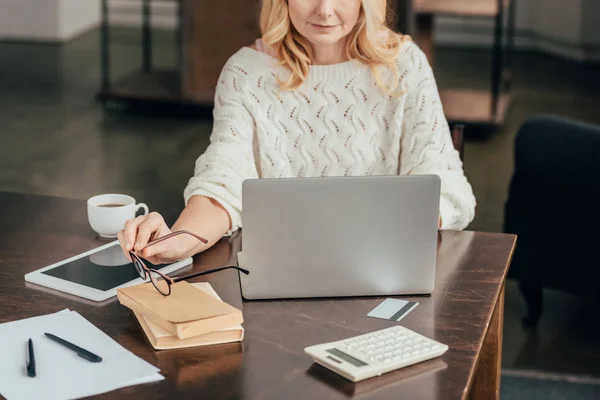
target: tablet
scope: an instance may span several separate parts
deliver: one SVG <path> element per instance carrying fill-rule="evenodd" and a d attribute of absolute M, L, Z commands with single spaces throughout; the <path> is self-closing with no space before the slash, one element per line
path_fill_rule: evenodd
<path fill-rule="evenodd" d="M 126 258 L 117 240 L 107 244 L 32 272 L 25 275 L 25 281 L 57 290 L 95 301 L 102 301 L 114 296 L 118 288 L 144 283 L 145 281 L 140 278 L 132 262 Z M 163 264 L 155 265 L 145 260 L 146 266 L 159 270 L 165 275 L 192 264 L 192 257 L 188 258 L 171 264 Z"/>

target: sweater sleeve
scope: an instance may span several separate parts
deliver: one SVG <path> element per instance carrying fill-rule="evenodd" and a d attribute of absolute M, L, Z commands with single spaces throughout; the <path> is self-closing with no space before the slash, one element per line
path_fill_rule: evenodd
<path fill-rule="evenodd" d="M 404 104 L 401 140 L 400 174 L 437 174 L 441 180 L 440 215 L 442 219 L 441 229 L 450 230 L 463 230 L 474 218 L 476 203 L 472 188 L 465 175 L 458 151 L 453 146 L 448 123 L 445 117 L 439 93 L 432 69 L 425 55 L 416 45 L 411 43 L 405 54 L 406 60 L 404 84 L 406 98 Z"/>
<path fill-rule="evenodd" d="M 230 60 L 223 68 L 216 87 L 213 115 L 213 130 L 210 137 L 210 143 L 206 150 L 196 161 L 193 175 L 183 193 L 186 206 L 192 196 L 199 195 L 214 199 L 222 205 L 230 216 L 231 227 L 225 236 L 230 235 L 242 226 L 242 184 L 244 180 L 258 177 L 253 151 L 254 119 L 246 107 L 243 97 L 246 76 L 244 70 L 232 64 Z"/>

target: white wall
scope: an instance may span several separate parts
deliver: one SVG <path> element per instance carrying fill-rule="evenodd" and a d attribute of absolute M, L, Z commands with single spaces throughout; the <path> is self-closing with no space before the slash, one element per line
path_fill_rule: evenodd
<path fill-rule="evenodd" d="M 587 60 L 600 61 L 589 48 L 590 40 L 595 40 L 598 47 L 596 53 L 600 53 L 600 6 L 597 0 L 571 0 L 567 2 L 563 0 L 517 0 L 515 40 L 518 49 L 534 49 L 554 55 L 577 61 L 583 61 Z M 461 46 L 488 47 L 492 45 L 493 37 L 493 20 L 488 18 L 462 18 L 441 16 L 436 18 L 436 44 L 444 46 Z"/>
<path fill-rule="evenodd" d="M 59 36 L 64 40 L 68 40 L 98 26 L 100 22 L 100 0 L 59 0 Z"/>
<path fill-rule="evenodd" d="M 600 60 L 600 2 L 597 0 L 585 0 L 583 10 L 583 19 L 582 40 L 584 44 L 587 58 Z"/>
<path fill-rule="evenodd" d="M 577 43 L 581 40 L 583 0 L 570 0 L 566 2 L 563 0 L 528 0 L 531 9 L 536 12 L 531 12 L 530 29 L 532 29 L 538 34 L 545 37 L 571 43 Z"/>
<path fill-rule="evenodd" d="M 58 12 L 56 4 L 58 0 L 0 0 L 0 38 L 13 39 L 31 39 L 48 40 L 58 36 Z"/>
<path fill-rule="evenodd" d="M 125 26 L 140 26 L 142 22 L 142 14 L 141 1 L 123 0 L 108 0 L 108 14 L 110 23 L 114 25 Z M 177 2 L 151 1 L 150 5 L 151 11 L 151 26 L 158 28 L 162 28 L 173 29 L 177 27 L 178 21 L 177 17 L 178 9 Z M 219 1 L 217 0 L 208 0 L 211 1 Z"/>
<path fill-rule="evenodd" d="M 597 47 L 597 51 L 600 51 L 600 1 L 596 0 L 585 0 L 583 8 L 583 27 L 582 34 L 583 42 L 588 46 L 592 46 Z"/>
<path fill-rule="evenodd" d="M 531 0 L 533 9 L 539 12 L 532 13 L 531 28 L 532 32 L 533 46 L 556 55 L 561 55 L 575 60 L 582 61 L 585 59 L 582 40 L 582 26 L 583 0 L 570 0 L 568 3 L 560 0 Z"/>
<path fill-rule="evenodd" d="M 100 20 L 100 0 L 0 0 L 0 40 L 4 39 L 15 40 L 60 42 L 68 40 L 81 33 L 97 26 Z"/>

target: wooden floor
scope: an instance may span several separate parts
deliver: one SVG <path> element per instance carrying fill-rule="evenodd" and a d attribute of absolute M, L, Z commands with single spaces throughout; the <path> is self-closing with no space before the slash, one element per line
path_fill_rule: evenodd
<path fill-rule="evenodd" d="M 94 98 L 100 84 L 98 34 L 94 31 L 64 46 L 0 43 L 0 190 L 82 198 L 105 192 L 126 192 L 156 210 L 183 207 L 183 189 L 193 171 L 195 161 L 208 145 L 212 124 L 211 120 L 170 115 L 157 110 L 147 114 L 113 112 L 107 114 Z M 502 228 L 503 207 L 512 170 L 512 154 L 516 130 L 528 117 L 540 113 L 551 113 L 600 124 L 600 70 L 534 54 L 520 54 L 515 60 L 513 99 L 502 129 L 484 141 L 467 141 L 465 148 L 465 172 L 472 185 L 478 202 L 475 219 L 468 229 L 499 232 Z M 593 319 L 595 309 L 586 309 L 577 299 L 556 293 L 549 293 L 538 336 L 523 331 L 518 322 L 525 312 L 523 302 L 514 285 L 508 282 L 506 290 L 503 366 L 519 369 L 544 369 L 561 373 L 591 373 L 600 378 L 600 350 L 597 339 L 600 335 Z M 476 91 L 489 88 L 489 52 L 436 49 L 435 76 L 443 93 L 446 89 L 465 88 Z M 113 68 L 115 80 L 140 69 L 139 31 L 123 29 L 112 33 Z M 172 32 L 155 32 L 154 63 L 160 69 L 172 69 L 175 58 Z M 581 343 L 588 344 L 583 352 Z"/>

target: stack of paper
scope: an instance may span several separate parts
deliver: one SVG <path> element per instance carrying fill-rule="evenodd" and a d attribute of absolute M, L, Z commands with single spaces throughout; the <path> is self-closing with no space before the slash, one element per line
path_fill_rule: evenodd
<path fill-rule="evenodd" d="M 0 393 L 9 400 L 16 399 L 70 399 L 96 395 L 132 385 L 157 381 L 164 379 L 158 369 L 124 348 L 76 312 L 64 310 L 57 313 L 0 324 L 0 336 L 2 340 L 2 348 L 0 360 Z M 94 363 L 86 360 L 73 351 L 51 340 L 44 335 L 46 331 L 102 357 L 102 362 Z M 36 369 L 36 377 L 27 376 L 26 363 L 28 359 L 28 341 L 30 337 L 33 341 Z"/>
<path fill-rule="evenodd" d="M 159 350 L 192 347 L 205 346 L 242 341 L 244 336 L 244 328 L 240 324 L 191 337 L 183 339 L 165 329 L 153 322 L 147 317 L 137 312 L 132 311 L 147 337 L 149 342 L 155 349 Z M 211 295 L 220 301 L 221 299 L 208 282 L 198 282 L 196 283 L 190 283 L 193 287 Z"/>
<path fill-rule="evenodd" d="M 155 289 L 152 283 L 148 283 L 117 289 L 117 296 L 120 303 L 132 310 L 139 322 L 153 347 L 157 349 L 169 349 L 225 343 L 243 340 L 243 316 L 240 310 L 221 300 L 217 294 L 208 283 L 196 284 L 181 281 L 172 285 L 170 296 L 164 296 Z"/>

